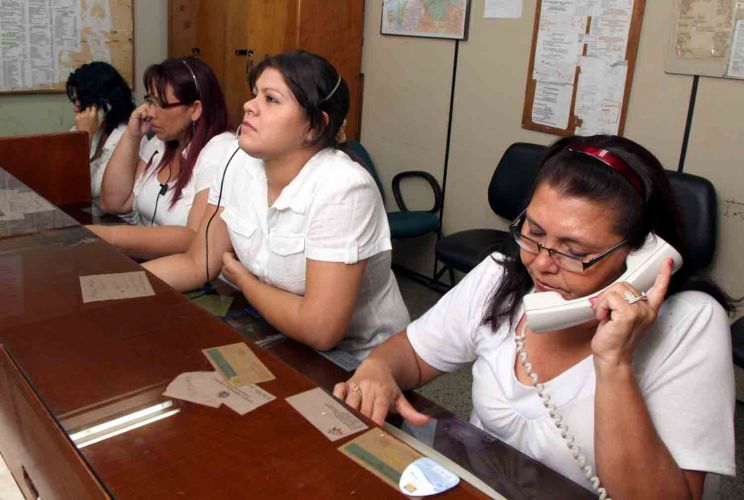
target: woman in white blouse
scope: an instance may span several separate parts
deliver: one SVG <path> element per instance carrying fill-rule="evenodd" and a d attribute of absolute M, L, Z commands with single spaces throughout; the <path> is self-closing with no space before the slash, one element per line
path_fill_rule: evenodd
<path fill-rule="evenodd" d="M 429 419 L 412 408 L 401 391 L 422 385 L 442 374 L 472 363 L 472 423 L 582 485 L 613 498 L 701 498 L 706 474 L 735 474 L 733 418 L 734 384 L 727 310 L 733 307 L 732 300 L 707 278 L 693 274 L 685 265 L 672 277 L 671 258 L 652 270 L 657 277 L 652 288 L 644 294 L 626 282 L 613 282 L 623 273 L 628 252 L 640 248 L 651 231 L 686 255 L 679 208 L 661 164 L 647 149 L 627 139 L 611 136 L 562 138 L 546 152 L 527 208 L 510 226 L 515 242 L 513 255 L 491 254 L 424 315 L 371 353 L 347 382 L 336 385 L 334 394 L 380 423 L 391 408 L 416 425 Z M 602 292 L 588 300 L 596 318 L 577 325 L 536 333 L 524 313 L 523 298 L 528 293 L 555 293 L 568 300 Z"/>
<path fill-rule="evenodd" d="M 130 115 L 135 108 L 132 92 L 123 78 L 113 66 L 106 62 L 96 61 L 81 66 L 71 73 L 66 83 L 66 93 L 72 103 L 75 114 L 75 130 L 88 132 L 90 152 L 91 192 L 94 206 L 97 207 L 105 168 L 126 129 Z"/>
<path fill-rule="evenodd" d="M 226 131 L 227 113 L 223 95 L 213 71 L 197 58 L 182 59 L 170 59 L 147 68 L 143 80 L 148 91 L 144 104 L 135 109 L 103 176 L 100 200 L 101 208 L 109 213 L 126 214 L 133 212 L 135 226 L 89 226 L 92 231 L 130 255 L 140 258 L 152 258 L 186 250 L 191 244 L 207 204 L 208 188 L 225 151 L 235 137 Z M 147 133 L 154 134 L 149 140 Z"/>
<path fill-rule="evenodd" d="M 333 66 L 319 56 L 300 51 L 267 58 L 252 69 L 249 80 L 254 97 L 244 105 L 245 114 L 239 138 L 215 178 L 209 196 L 209 204 L 196 239 L 188 252 L 148 262 L 144 266 L 179 290 L 194 289 L 220 272 L 240 289 L 254 308 L 279 331 L 314 348 L 327 351 L 336 345 L 361 359 L 373 347 L 404 326 L 409 317 L 390 266 L 390 233 L 381 197 L 370 174 L 338 149 L 338 140 L 349 103 L 348 87 Z"/>

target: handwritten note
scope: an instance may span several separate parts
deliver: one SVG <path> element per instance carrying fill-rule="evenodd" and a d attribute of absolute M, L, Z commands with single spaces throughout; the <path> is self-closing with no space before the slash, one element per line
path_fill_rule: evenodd
<path fill-rule="evenodd" d="M 107 274 L 80 276 L 80 281 L 83 303 L 108 300 L 115 300 L 156 295 L 144 271 L 131 272 Z"/>
<path fill-rule="evenodd" d="M 679 3 L 679 13 L 676 30 L 675 50 L 677 57 L 690 58 L 723 58 L 728 53 L 732 30 L 734 26 L 734 4 L 730 1 L 708 1 L 693 0 Z"/>

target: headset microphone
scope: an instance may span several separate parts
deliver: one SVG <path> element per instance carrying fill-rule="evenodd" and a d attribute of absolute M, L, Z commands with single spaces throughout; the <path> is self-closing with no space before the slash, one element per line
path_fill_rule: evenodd
<path fill-rule="evenodd" d="M 160 183 L 160 188 L 159 195 L 165 195 L 167 192 L 168 188 L 168 184 L 164 183 L 162 183 L 161 185 Z"/>

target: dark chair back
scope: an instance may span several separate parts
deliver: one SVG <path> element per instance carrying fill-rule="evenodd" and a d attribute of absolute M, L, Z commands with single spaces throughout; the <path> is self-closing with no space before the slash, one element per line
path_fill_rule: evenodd
<path fill-rule="evenodd" d="M 510 221 L 516 218 L 527 205 L 528 199 L 535 177 L 537 169 L 547 148 L 546 146 L 528 143 L 514 143 L 507 148 L 497 166 L 490 182 L 488 192 L 488 199 L 491 209 L 498 215 Z"/>
<path fill-rule="evenodd" d="M 667 171 L 667 175 L 678 202 L 681 213 L 684 237 L 687 244 L 687 260 L 684 265 L 692 271 L 702 269 L 711 263 L 715 249 L 717 233 L 717 224 L 718 206 L 716 192 L 711 182 L 705 178 L 691 174 Z"/>
<path fill-rule="evenodd" d="M 383 200 L 385 204 L 385 195 L 382 183 L 379 177 L 374 164 L 368 152 L 361 143 L 353 140 L 347 140 L 342 146 L 342 150 L 348 154 L 351 158 L 365 168 L 373 178 L 379 190 Z"/>

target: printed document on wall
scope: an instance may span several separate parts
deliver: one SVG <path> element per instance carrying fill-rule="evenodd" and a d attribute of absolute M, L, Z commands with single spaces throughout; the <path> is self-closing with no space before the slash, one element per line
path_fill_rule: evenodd
<path fill-rule="evenodd" d="M 537 81 L 534 99 L 532 107 L 532 122 L 538 124 L 563 129 L 567 128 L 573 92 L 573 85 L 567 84 L 557 84 Z"/>
<path fill-rule="evenodd" d="M 522 0 L 485 0 L 484 14 L 483 18 L 520 18 L 522 13 Z"/>
<path fill-rule="evenodd" d="M 581 48 L 580 39 L 580 25 L 575 22 L 572 16 L 541 15 L 534 60 L 533 79 L 544 82 L 562 83 L 573 84 L 575 77 L 576 67 Z"/>
<path fill-rule="evenodd" d="M 580 61 L 580 68 L 574 112 L 581 124 L 576 129 L 576 135 L 613 134 L 618 133 L 623 102 L 625 84 L 627 73 L 627 61 L 610 64 L 601 58 L 582 57 Z"/>
<path fill-rule="evenodd" d="M 727 69 L 727 76 L 737 78 L 744 78 L 744 19 L 738 19 L 736 22 L 730 53 Z"/>
<path fill-rule="evenodd" d="M 589 33 L 585 38 L 588 56 L 601 57 L 613 62 L 625 60 L 633 11 L 633 0 L 614 0 L 603 4 L 604 9 L 592 18 Z"/>

